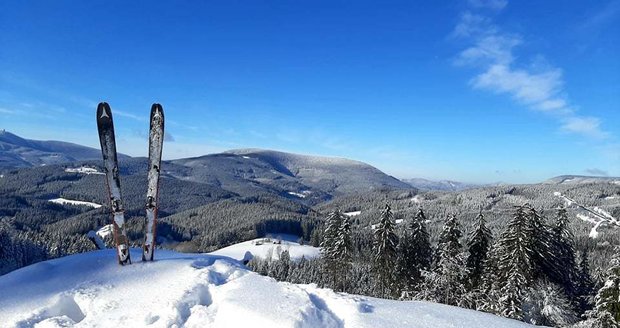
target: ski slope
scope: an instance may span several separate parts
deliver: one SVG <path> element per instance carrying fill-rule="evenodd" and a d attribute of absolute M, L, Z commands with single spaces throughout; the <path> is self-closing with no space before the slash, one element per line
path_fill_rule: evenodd
<path fill-rule="evenodd" d="M 299 237 L 291 235 L 282 234 L 274 237 L 266 238 L 260 238 L 235 244 L 209 253 L 214 255 L 227 256 L 237 260 L 249 260 L 256 257 L 275 260 L 279 259 L 281 252 L 287 250 L 292 260 L 298 260 L 304 257 L 307 259 L 320 257 L 320 248 L 315 247 L 308 245 L 301 245 L 296 241 Z M 274 244 L 274 241 L 279 241 L 281 244 Z"/>
<path fill-rule="evenodd" d="M 155 252 L 156 262 L 138 262 L 122 267 L 117 264 L 114 250 L 101 250 L 61 258 L 31 265 L 0 277 L 0 326 L 5 327 L 246 327 L 297 327 L 353 327 L 357 328 L 428 327 L 438 328 L 447 327 L 529 327 L 524 323 L 470 310 L 424 302 L 402 302 L 338 293 L 311 285 L 298 285 L 279 282 L 252 272 L 228 257 L 205 254 L 185 254 L 161 250 Z M 132 258 L 140 258 L 141 249 L 132 249 Z"/>

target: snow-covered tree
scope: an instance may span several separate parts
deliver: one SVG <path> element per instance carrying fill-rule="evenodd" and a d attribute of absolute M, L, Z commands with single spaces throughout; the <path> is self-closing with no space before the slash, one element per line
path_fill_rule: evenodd
<path fill-rule="evenodd" d="M 486 226 L 486 222 L 481 210 L 476 219 L 476 222 L 474 228 L 470 234 L 467 243 L 469 255 L 467 259 L 467 266 L 469 273 L 469 277 L 468 277 L 470 288 L 474 289 L 480 286 L 485 263 L 492 240 L 492 235 L 490 229 Z"/>
<path fill-rule="evenodd" d="M 412 291 L 421 280 L 423 271 L 429 270 L 432 259 L 432 249 L 430 243 L 430 237 L 426 229 L 426 218 L 422 209 L 420 207 L 417 214 L 413 219 L 410 225 L 399 242 L 398 247 L 398 277 L 402 288 L 408 292 Z"/>
<path fill-rule="evenodd" d="M 456 215 L 452 214 L 448 216 L 439 239 L 437 262 L 434 275 L 430 275 L 425 287 L 430 288 L 430 298 L 429 300 L 446 304 L 470 307 L 467 303 L 465 284 L 467 273 L 464 256 L 461 252 L 461 247 L 460 240 L 462 233 Z"/>
<path fill-rule="evenodd" d="M 494 283 L 495 289 L 500 296 L 497 311 L 502 315 L 510 318 L 519 319 L 523 318 L 522 308 L 523 296 L 523 292 L 531 280 L 533 274 L 532 270 L 534 263 L 532 256 L 533 252 L 533 247 L 531 235 L 533 230 L 529 223 L 527 210 L 530 208 L 527 204 L 516 208 L 516 212 L 513 218 L 508 224 L 497 243 L 497 269 L 496 280 Z"/>
<path fill-rule="evenodd" d="M 523 307 L 524 317 L 524 321 L 530 323 L 537 325 L 541 325 L 557 327 L 565 327 L 577 321 L 577 317 L 571 305 L 562 288 L 557 285 L 544 280 L 538 280 L 532 287 L 528 288 L 525 294 Z"/>
<path fill-rule="evenodd" d="M 608 320 L 606 313 L 610 314 L 616 323 L 616 324 L 620 322 L 620 256 L 616 254 L 611 261 L 610 266 L 606 273 L 607 277 L 604 285 L 598 292 L 595 298 L 595 305 L 594 310 L 590 312 L 590 318 L 599 318 L 602 320 Z"/>
<path fill-rule="evenodd" d="M 548 278 L 553 282 L 561 284 L 562 282 L 558 277 L 562 277 L 562 271 L 565 269 L 561 267 L 561 263 L 555 250 L 554 234 L 552 228 L 546 224 L 544 217 L 538 213 L 535 208 L 528 204 L 526 205 L 528 218 L 530 247 L 533 266 L 532 269 L 532 279 L 543 279 Z"/>
<path fill-rule="evenodd" d="M 550 272 L 553 281 L 559 284 L 563 287 L 566 294 L 571 298 L 575 293 L 575 284 L 577 273 L 574 245 L 574 236 L 569 226 L 569 219 L 566 209 L 562 207 L 558 210 L 556 223 L 553 227 L 552 244 L 552 250 L 558 263 L 555 266 L 556 270 Z"/>
<path fill-rule="evenodd" d="M 395 284 L 394 273 L 396 261 L 398 238 L 394 231 L 394 224 L 393 214 L 389 205 L 387 203 L 381 214 L 380 221 L 376 226 L 374 233 L 373 254 L 373 265 L 377 280 L 377 286 L 381 296 L 388 296 L 393 295 Z"/>
<path fill-rule="evenodd" d="M 347 273 L 350 267 L 352 253 L 351 228 L 349 218 L 338 210 L 328 214 L 325 225 L 325 229 L 321 246 L 322 257 L 325 271 L 333 287 L 337 289 L 343 290 Z"/>
<path fill-rule="evenodd" d="M 594 301 L 594 297 L 593 297 L 595 285 L 590 272 L 589 263 L 588 248 L 584 248 L 584 250 L 582 251 L 577 272 L 576 284 L 575 289 L 577 300 L 579 313 L 582 314 L 587 311 L 592 309 Z"/>

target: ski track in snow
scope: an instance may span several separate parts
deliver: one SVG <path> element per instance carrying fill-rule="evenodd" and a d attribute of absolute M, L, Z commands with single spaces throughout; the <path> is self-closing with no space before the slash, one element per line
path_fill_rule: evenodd
<path fill-rule="evenodd" d="M 353 327 L 357 328 L 428 327 L 531 327 L 523 323 L 484 313 L 434 303 L 393 301 L 334 292 L 311 285 L 301 285 L 279 282 L 252 272 L 228 257 L 203 254 L 184 254 L 158 249 L 155 262 L 139 262 L 123 267 L 116 264 L 114 250 L 102 250 L 70 256 L 31 265 L 0 277 L 0 321 L 3 327 L 246 327 L 289 327 L 302 328 L 315 327 L 338 328 Z M 140 249 L 132 249 L 132 258 L 140 258 Z"/>

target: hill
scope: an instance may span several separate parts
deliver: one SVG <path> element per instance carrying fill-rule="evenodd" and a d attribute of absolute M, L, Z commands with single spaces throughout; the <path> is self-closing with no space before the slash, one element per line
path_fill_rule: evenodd
<path fill-rule="evenodd" d="M 43 141 L 27 139 L 20 137 L 5 130 L 0 130 L 0 168 L 30 167 L 35 166 L 65 163 L 86 160 L 101 159 L 101 154 L 100 150 L 71 143 L 59 141 Z"/>
<path fill-rule="evenodd" d="M 502 327 L 511 328 L 531 326 L 518 321 L 502 318 L 489 314 L 435 303 L 408 301 L 394 301 L 334 292 L 311 285 L 301 285 L 279 282 L 252 272 L 228 257 L 200 254 L 183 254 L 170 251 L 157 251 L 155 262 L 137 263 L 123 267 L 116 264 L 114 250 L 103 250 L 65 257 L 32 265 L 0 277 L 0 290 L 4 291 L 0 303 L 0 319 L 4 327 L 66 327 L 78 324 L 87 327 L 172 327 L 313 327 L 353 327 L 357 328 L 372 327 L 438 327 Z M 140 258 L 140 249 L 133 249 L 133 258 Z"/>

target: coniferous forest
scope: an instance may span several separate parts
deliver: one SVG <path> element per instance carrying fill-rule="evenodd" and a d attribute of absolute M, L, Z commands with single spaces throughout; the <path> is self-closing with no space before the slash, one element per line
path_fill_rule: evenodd
<path fill-rule="evenodd" d="M 442 218 L 443 224 L 437 236 L 430 236 L 427 225 L 430 221 L 421 206 L 413 216 L 401 218 L 398 230 L 393 211 L 388 203 L 381 208 L 372 229 L 363 231 L 352 229 L 350 217 L 337 209 L 326 215 L 321 237 L 321 258 L 292 261 L 286 250 L 275 260 L 254 258 L 247 264 L 255 271 L 282 281 L 297 283 L 310 283 L 344 292 L 391 299 L 429 301 L 478 310 L 539 325 L 558 327 L 617 327 L 620 320 L 620 301 L 618 295 L 620 284 L 620 256 L 613 256 L 607 271 L 594 278 L 590 263 L 591 242 L 577 249 L 566 208 L 560 207 L 545 216 L 529 203 L 513 207 L 511 217 L 501 231 L 493 235 L 481 210 L 469 229 L 464 231 L 458 213 L 448 213 Z"/>

